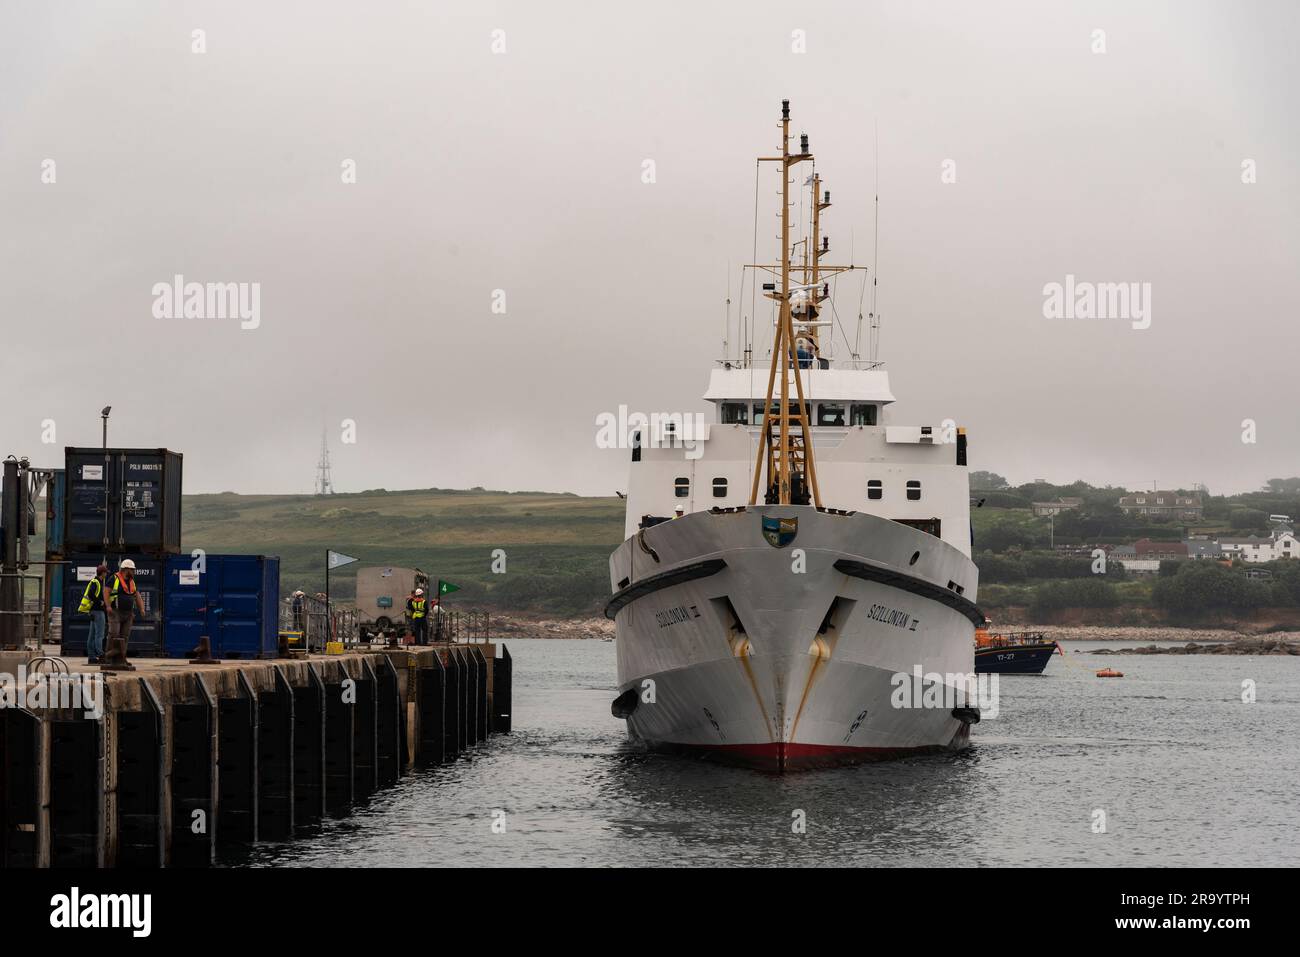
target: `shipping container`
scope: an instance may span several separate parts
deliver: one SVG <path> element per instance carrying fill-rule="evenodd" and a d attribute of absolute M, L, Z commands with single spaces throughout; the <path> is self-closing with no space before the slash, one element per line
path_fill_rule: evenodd
<path fill-rule="evenodd" d="M 212 655 L 219 658 L 240 659 L 276 657 L 278 653 L 279 597 L 279 558 L 266 556 L 205 554 L 198 558 L 171 556 L 166 561 L 164 581 L 164 627 L 166 652 L 169 657 L 186 658 L 197 648 L 201 637 L 208 636 Z"/>
<path fill-rule="evenodd" d="M 91 616 L 78 610 L 86 585 L 94 576 L 96 566 L 103 560 L 110 570 L 106 588 L 111 588 L 113 575 L 117 572 L 120 560 L 128 556 L 108 555 L 106 562 L 103 553 L 74 553 L 66 557 L 63 576 L 62 627 L 62 655 L 69 657 L 85 657 Z M 136 563 L 135 581 L 145 608 L 143 617 L 137 612 L 128 643 L 128 656 L 154 657 L 163 655 L 163 632 L 161 590 L 164 566 L 163 558 L 133 554 L 130 558 Z"/>
<path fill-rule="evenodd" d="M 163 449 L 100 449 L 68 447 L 65 451 L 65 472 L 64 547 L 70 551 L 103 550 L 112 553 L 174 554 L 180 552 L 181 530 L 182 454 Z"/>

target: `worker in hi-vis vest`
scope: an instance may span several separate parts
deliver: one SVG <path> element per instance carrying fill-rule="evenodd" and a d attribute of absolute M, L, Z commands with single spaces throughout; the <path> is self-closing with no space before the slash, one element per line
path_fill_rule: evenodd
<path fill-rule="evenodd" d="M 135 562 L 130 558 L 121 560 L 118 571 L 111 582 L 109 598 L 110 623 L 111 627 L 107 653 L 102 660 L 101 667 L 108 669 L 134 670 L 127 661 L 127 650 L 131 628 L 137 611 L 143 616 L 146 611 L 135 578 Z"/>
<path fill-rule="evenodd" d="M 422 588 L 416 588 L 406 604 L 406 610 L 412 626 L 416 644 L 426 646 L 428 633 L 427 602 Z"/>
<path fill-rule="evenodd" d="M 107 630 L 105 587 L 108 574 L 108 565 L 101 563 L 96 568 L 94 576 L 87 584 L 77 611 L 90 615 L 90 625 L 87 643 L 88 664 L 97 664 L 104 653 Z"/>

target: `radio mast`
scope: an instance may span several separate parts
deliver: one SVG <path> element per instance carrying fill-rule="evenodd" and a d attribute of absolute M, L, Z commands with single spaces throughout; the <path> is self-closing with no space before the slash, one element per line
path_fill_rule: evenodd
<path fill-rule="evenodd" d="M 327 495 L 334 493 L 331 476 L 328 444 L 325 430 L 323 428 L 320 458 L 317 467 L 317 476 L 315 494 L 320 495 Z"/>

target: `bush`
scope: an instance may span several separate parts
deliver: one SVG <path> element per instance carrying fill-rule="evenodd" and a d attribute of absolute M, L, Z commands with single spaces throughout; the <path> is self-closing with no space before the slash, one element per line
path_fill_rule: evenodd
<path fill-rule="evenodd" d="M 1229 521 L 1232 528 L 1239 530 L 1265 530 L 1268 524 L 1267 516 L 1264 512 L 1248 508 L 1236 508 L 1231 511 Z"/>
<path fill-rule="evenodd" d="M 1024 606 L 1029 604 L 1032 599 L 1032 589 L 1024 586 L 1017 586 L 993 584 L 987 586 L 981 585 L 978 592 L 978 605 L 984 610 L 1014 606 Z"/>
<path fill-rule="evenodd" d="M 1046 527 L 1027 526 L 1016 521 L 998 520 L 976 534 L 977 543 L 983 548 L 993 552 L 1005 552 L 1013 548 L 1030 548 L 1040 544 L 1046 544 L 1047 534 Z"/>
<path fill-rule="evenodd" d="M 1175 617 L 1188 617 L 1211 611 L 1245 612 L 1267 605 L 1273 595 L 1269 583 L 1247 579 L 1242 571 L 1226 568 L 1216 563 L 1194 562 L 1172 577 L 1163 577 L 1158 580 L 1152 590 L 1152 601 Z"/>
<path fill-rule="evenodd" d="M 1030 500 L 1022 496 L 1012 493 L 996 491 L 975 491 L 971 493 L 978 499 L 984 499 L 984 508 L 1028 509 L 1031 505 Z"/>
<path fill-rule="evenodd" d="M 1035 614 L 1044 613 L 1070 607 L 1103 608 L 1116 607 L 1120 602 L 1113 585 L 1098 577 L 1094 576 L 1086 579 L 1047 582 L 1036 588 L 1031 608 Z"/>
<path fill-rule="evenodd" d="M 981 582 L 998 583 L 1020 582 L 1025 580 L 1026 573 L 1023 565 L 1016 556 L 997 555 L 991 552 L 983 552 L 974 556 L 974 560 L 980 571 L 980 578 Z"/>

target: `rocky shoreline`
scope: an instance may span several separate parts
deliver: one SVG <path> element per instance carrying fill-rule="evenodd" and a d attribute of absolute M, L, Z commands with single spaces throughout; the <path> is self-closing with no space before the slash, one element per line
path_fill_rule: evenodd
<path fill-rule="evenodd" d="M 1198 629 L 1165 627 L 1103 626 L 1013 625 L 1000 630 L 1017 632 L 1026 631 L 1042 632 L 1048 639 L 1064 641 L 1135 641 L 1150 645 L 1157 642 L 1175 643 L 1178 649 L 1190 644 L 1201 645 L 1222 644 L 1251 648 L 1260 643 L 1300 643 L 1300 631 L 1279 632 L 1264 636 L 1228 629 Z M 602 640 L 615 634 L 614 622 L 601 617 L 571 619 L 542 617 L 516 614 L 493 613 L 491 617 L 491 634 L 493 638 L 505 640 L 526 638 Z M 1248 651 L 1210 652 L 1213 653 L 1261 653 Z M 1176 649 L 1169 653 L 1183 653 Z"/>
<path fill-rule="evenodd" d="M 1266 635 L 1222 628 L 1197 629 L 1156 626 L 1085 626 L 1018 625 L 1005 627 L 1004 631 L 1042 631 L 1048 639 L 1067 641 L 1123 641 L 1188 643 L 1231 642 L 1261 640 L 1293 641 L 1300 640 L 1300 631 L 1277 632 Z"/>
<path fill-rule="evenodd" d="M 561 619 L 492 613 L 491 618 L 491 636 L 493 640 L 508 640 L 529 638 L 544 639 L 577 639 L 602 640 L 615 634 L 614 622 L 604 618 Z"/>
<path fill-rule="evenodd" d="M 1212 644 L 1189 643 L 1179 646 L 1160 646 L 1154 644 L 1136 647 L 1092 649 L 1089 653 L 1103 655 L 1127 654 L 1132 655 L 1167 654 L 1179 655 L 1200 654 L 1239 655 L 1285 655 L 1300 656 L 1300 643 L 1258 638 L 1243 638 L 1232 642 Z"/>

